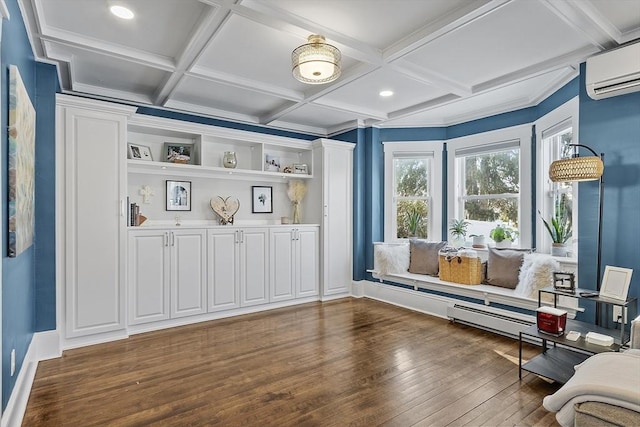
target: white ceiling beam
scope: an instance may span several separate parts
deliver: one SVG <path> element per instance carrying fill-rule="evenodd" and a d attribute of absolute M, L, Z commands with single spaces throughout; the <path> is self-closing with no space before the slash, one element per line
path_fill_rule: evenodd
<path fill-rule="evenodd" d="M 480 84 L 473 86 L 473 93 L 475 94 L 492 90 L 509 85 L 560 69 L 567 67 L 572 67 L 577 70 L 579 64 L 588 57 L 598 52 L 598 48 L 591 46 L 585 46 L 585 47 L 563 55 L 553 58 L 507 74 Z"/>
<path fill-rule="evenodd" d="M 384 54 L 384 60 L 387 62 L 392 62 L 403 57 L 429 43 L 443 36 L 460 29 L 481 18 L 501 8 L 513 0 L 479 0 L 481 1 L 466 2 L 459 8 L 437 20 L 426 25 L 408 36 L 385 49 Z"/>
<path fill-rule="evenodd" d="M 586 3 L 586 0 L 581 0 L 581 2 L 567 1 L 538 0 L 577 33 L 584 37 L 585 41 L 596 47 L 601 51 L 608 49 L 617 45 L 616 37 L 611 32 L 613 29 L 611 24 L 607 22 L 603 16 L 597 17 L 594 10 L 587 8 L 587 13 L 580 3 Z"/>
<path fill-rule="evenodd" d="M 320 25 L 312 21 L 303 18 L 275 6 L 273 2 L 256 2 L 251 8 L 240 5 L 233 6 L 232 11 L 241 16 L 277 30 L 286 32 L 295 35 L 305 42 L 310 33 L 321 34 L 326 37 L 329 42 L 339 48 L 343 55 L 365 62 L 380 66 L 383 62 L 383 56 L 380 50 L 329 28 Z"/>
<path fill-rule="evenodd" d="M 300 101 L 304 99 L 304 94 L 300 92 L 283 88 L 278 86 L 237 76 L 239 75 L 225 73 L 198 66 L 194 66 L 191 70 L 185 73 L 185 75 L 236 87 L 243 89 L 261 93 L 266 95 L 278 97 L 294 101 Z"/>
<path fill-rule="evenodd" d="M 468 86 L 447 77 L 435 71 L 426 69 L 404 59 L 399 59 L 388 65 L 386 67 L 402 74 L 418 82 L 436 87 L 460 96 L 470 95 L 472 92 L 472 88 Z"/>
<path fill-rule="evenodd" d="M 161 55 L 151 54 L 147 52 L 123 46 L 80 36 L 74 33 L 57 29 L 46 28 L 40 37 L 42 41 L 56 43 L 78 49 L 95 53 L 120 59 L 149 67 L 171 72 L 175 69 L 175 62 L 173 58 L 168 57 Z"/>
<path fill-rule="evenodd" d="M 192 67 L 224 23 L 230 14 L 228 8 L 213 6 L 201 17 L 196 27 L 177 60 L 174 72 L 159 86 L 154 96 L 154 103 L 158 105 L 164 105 L 169 98 L 174 92 L 179 83 L 182 79 L 186 70 Z"/>
<path fill-rule="evenodd" d="M 258 123 L 258 118 L 254 116 L 238 113 L 234 113 L 226 110 L 222 110 L 200 105 L 173 100 L 168 100 L 165 106 L 163 107 L 187 113 L 198 113 L 207 116 L 220 119 L 256 124 Z"/>
<path fill-rule="evenodd" d="M 449 94 L 424 102 L 405 108 L 398 110 L 388 114 L 389 120 L 402 118 L 419 113 L 435 108 L 448 104 L 457 100 L 462 99 L 461 97 L 454 94 Z"/>
<path fill-rule="evenodd" d="M 103 87 L 76 82 L 74 78 L 72 85 L 73 84 L 72 92 L 87 94 L 110 100 L 124 100 L 139 104 L 152 104 L 152 101 L 150 97 L 145 95 L 111 89 L 107 89 Z"/>

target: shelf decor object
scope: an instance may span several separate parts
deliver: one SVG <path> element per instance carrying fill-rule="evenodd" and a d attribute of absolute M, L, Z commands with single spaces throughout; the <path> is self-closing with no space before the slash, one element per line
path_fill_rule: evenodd
<path fill-rule="evenodd" d="M 273 213 L 273 205 L 272 186 L 252 186 L 252 213 Z"/>
<path fill-rule="evenodd" d="M 220 218 L 220 224 L 225 225 L 229 224 L 233 225 L 234 221 L 234 215 L 238 212 L 240 205 L 239 200 L 230 196 L 223 198 L 220 196 L 215 197 L 210 200 L 210 205 L 212 209 Z"/>
<path fill-rule="evenodd" d="M 602 234 L 604 183 L 603 179 L 604 167 L 604 153 L 597 154 L 594 150 L 585 145 L 579 144 L 567 144 L 575 149 L 573 157 L 557 160 L 550 165 L 549 174 L 550 179 L 554 182 L 577 182 L 599 180 L 599 201 L 598 224 L 597 251 L 596 278 L 596 290 L 600 292 L 601 284 Z M 596 312 L 595 314 L 596 324 L 601 325 L 601 307 L 596 303 Z M 591 152 L 594 156 L 579 157 L 579 147 L 584 148 Z"/>
<path fill-rule="evenodd" d="M 171 163 L 188 164 L 194 164 L 194 156 L 193 154 L 194 144 L 176 143 L 172 143 L 166 142 L 164 145 L 162 161 Z"/>
<path fill-rule="evenodd" d="M 166 211 L 191 211 L 191 181 L 180 181 L 166 180 Z"/>
<path fill-rule="evenodd" d="M 153 161 L 151 152 L 150 147 L 142 145 L 137 144 L 133 144 L 129 143 L 128 146 L 128 150 L 129 158 L 135 160 Z"/>
<path fill-rule="evenodd" d="M 289 187 L 287 191 L 287 195 L 292 203 L 292 220 L 293 224 L 300 224 L 301 220 L 300 203 L 306 194 L 307 190 L 307 186 L 303 181 L 297 180 L 293 180 L 289 182 Z"/>
<path fill-rule="evenodd" d="M 311 84 L 325 84 L 336 80 L 341 75 L 341 54 L 338 48 L 326 43 L 324 35 L 310 35 L 308 38 L 308 43 L 302 45 L 293 50 L 292 55 L 292 68 L 293 76 L 298 80 L 304 83 Z"/>
<path fill-rule="evenodd" d="M 237 160 L 236 153 L 232 151 L 225 151 L 223 157 L 223 166 L 226 168 L 236 168 L 237 164 Z"/>
<path fill-rule="evenodd" d="M 610 298 L 622 301 L 626 301 L 633 270 L 627 268 L 615 267 L 606 265 L 599 295 L 602 297 Z"/>

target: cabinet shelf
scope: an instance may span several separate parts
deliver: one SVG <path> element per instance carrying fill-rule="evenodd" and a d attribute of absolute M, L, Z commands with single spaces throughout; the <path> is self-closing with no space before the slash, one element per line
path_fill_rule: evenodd
<path fill-rule="evenodd" d="M 150 161 L 127 159 L 129 173 L 173 176 L 178 175 L 188 177 L 217 178 L 240 179 L 281 182 L 285 180 L 300 179 L 311 179 L 314 175 L 306 174 L 298 174 L 240 169 L 230 169 L 222 167 L 207 166 Z"/>

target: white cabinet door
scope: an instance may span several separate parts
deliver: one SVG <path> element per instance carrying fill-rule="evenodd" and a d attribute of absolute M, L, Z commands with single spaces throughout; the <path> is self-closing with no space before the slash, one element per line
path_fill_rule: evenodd
<path fill-rule="evenodd" d="M 322 170 L 322 210 L 323 214 L 322 223 L 322 295 L 326 296 L 349 293 L 353 276 L 352 267 L 352 224 L 353 220 L 352 209 L 353 200 L 352 196 L 353 144 L 324 140 L 314 143 L 314 168 L 320 166 Z"/>
<path fill-rule="evenodd" d="M 239 235 L 239 231 L 230 227 L 229 229 L 208 230 L 208 280 L 208 312 L 231 309 L 240 307 L 239 276 L 240 269 L 238 253 Z"/>
<path fill-rule="evenodd" d="M 319 294 L 319 233 L 317 227 L 310 227 L 306 228 L 302 227 L 297 230 L 295 240 L 296 244 L 295 259 L 294 265 L 296 266 L 296 298 L 315 296 Z"/>
<path fill-rule="evenodd" d="M 64 266 L 61 275 L 63 282 L 59 284 L 64 290 L 65 298 L 64 311 L 66 338 L 77 337 L 125 329 L 125 297 L 124 293 L 126 240 L 123 202 L 126 192 L 124 172 L 126 157 L 126 115 L 125 108 L 111 104 L 94 101 L 80 101 L 59 94 L 57 101 L 57 136 L 59 147 L 56 159 L 58 172 L 56 200 L 60 203 L 57 212 L 62 226 L 57 235 L 63 249 L 58 255 L 60 264 Z"/>
<path fill-rule="evenodd" d="M 170 240 L 169 232 L 161 230 L 136 230 L 129 233 L 128 269 L 129 311 L 129 324 L 139 324 L 169 319 L 170 297 L 170 253 L 168 245 Z"/>
<path fill-rule="evenodd" d="M 270 230 L 270 276 L 271 302 L 287 300 L 295 298 L 295 281 L 296 281 L 294 264 L 296 256 L 294 252 L 294 243 L 295 229 L 289 228 L 278 228 Z"/>
<path fill-rule="evenodd" d="M 207 279 L 206 256 L 206 231 L 201 229 L 171 230 L 169 246 L 171 254 L 171 317 L 175 318 L 204 313 L 207 311 L 206 296 Z"/>
<path fill-rule="evenodd" d="M 240 284 L 241 306 L 248 306 L 262 304 L 269 302 L 269 279 L 268 256 L 268 240 L 269 234 L 267 228 L 239 229 L 240 237 Z"/>

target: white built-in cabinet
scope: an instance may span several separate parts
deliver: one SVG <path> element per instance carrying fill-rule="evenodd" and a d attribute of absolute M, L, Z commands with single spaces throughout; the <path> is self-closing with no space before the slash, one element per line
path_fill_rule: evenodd
<path fill-rule="evenodd" d="M 80 98 L 58 95 L 56 113 L 57 140 L 56 163 L 57 174 L 56 191 L 57 248 L 56 252 L 58 285 L 58 322 L 63 327 L 65 339 L 120 331 L 126 329 L 125 312 L 125 255 L 126 227 L 124 202 L 126 198 L 126 150 L 127 116 L 133 112 L 132 108 L 101 102 L 84 100 Z"/>
<path fill-rule="evenodd" d="M 339 142 L 323 139 L 313 142 L 313 149 L 314 169 L 319 177 L 310 184 L 310 192 L 312 198 L 309 208 L 314 212 L 319 212 L 321 216 L 315 218 L 322 226 L 321 252 L 321 273 L 322 293 L 323 297 L 339 296 L 350 292 L 353 274 L 352 268 L 353 204 L 353 144 Z"/>
<path fill-rule="evenodd" d="M 207 268 L 206 231 L 203 229 L 155 230 L 134 229 L 129 231 L 128 263 L 129 321 L 132 325 L 182 317 L 205 313 L 207 309 L 206 302 Z"/>
<path fill-rule="evenodd" d="M 208 264 L 210 268 L 208 279 L 209 302 L 208 311 L 217 311 L 262 304 L 269 302 L 268 228 L 248 228 L 223 227 L 208 230 Z"/>
<path fill-rule="evenodd" d="M 319 292 L 319 234 L 318 227 L 312 226 L 293 226 L 295 227 L 275 228 L 271 229 L 270 236 L 270 267 L 271 301 L 280 301 L 317 296 Z"/>
<path fill-rule="evenodd" d="M 351 283 L 352 231 L 352 144 L 322 139 L 312 142 L 136 114 L 135 108 L 59 94 L 57 99 L 56 214 L 58 317 L 64 348 L 120 338 L 132 333 L 297 303 L 348 295 Z M 165 211 L 165 180 L 193 181 L 192 211 Z M 280 225 L 280 216 L 291 214 L 286 192 L 287 183 L 294 178 L 306 181 L 309 190 L 302 204 L 304 224 Z M 233 195 L 244 198 L 235 225 L 220 226 L 209 208 L 209 197 Z M 269 214 L 255 214 L 250 210 L 252 185 L 273 186 L 274 211 Z M 192 156 L 189 164 L 169 163 L 163 158 L 167 143 L 190 145 Z M 128 201 L 138 203 L 149 220 L 140 227 L 129 226 Z M 267 160 L 276 157 L 283 165 L 306 165 L 307 173 L 296 174 L 270 170 Z M 137 144 L 150 152 L 152 160 L 128 159 L 128 144 Z M 236 169 L 224 169 L 222 162 L 225 151 L 236 151 L 238 162 Z M 146 205 L 139 192 L 148 184 L 156 196 Z"/>

